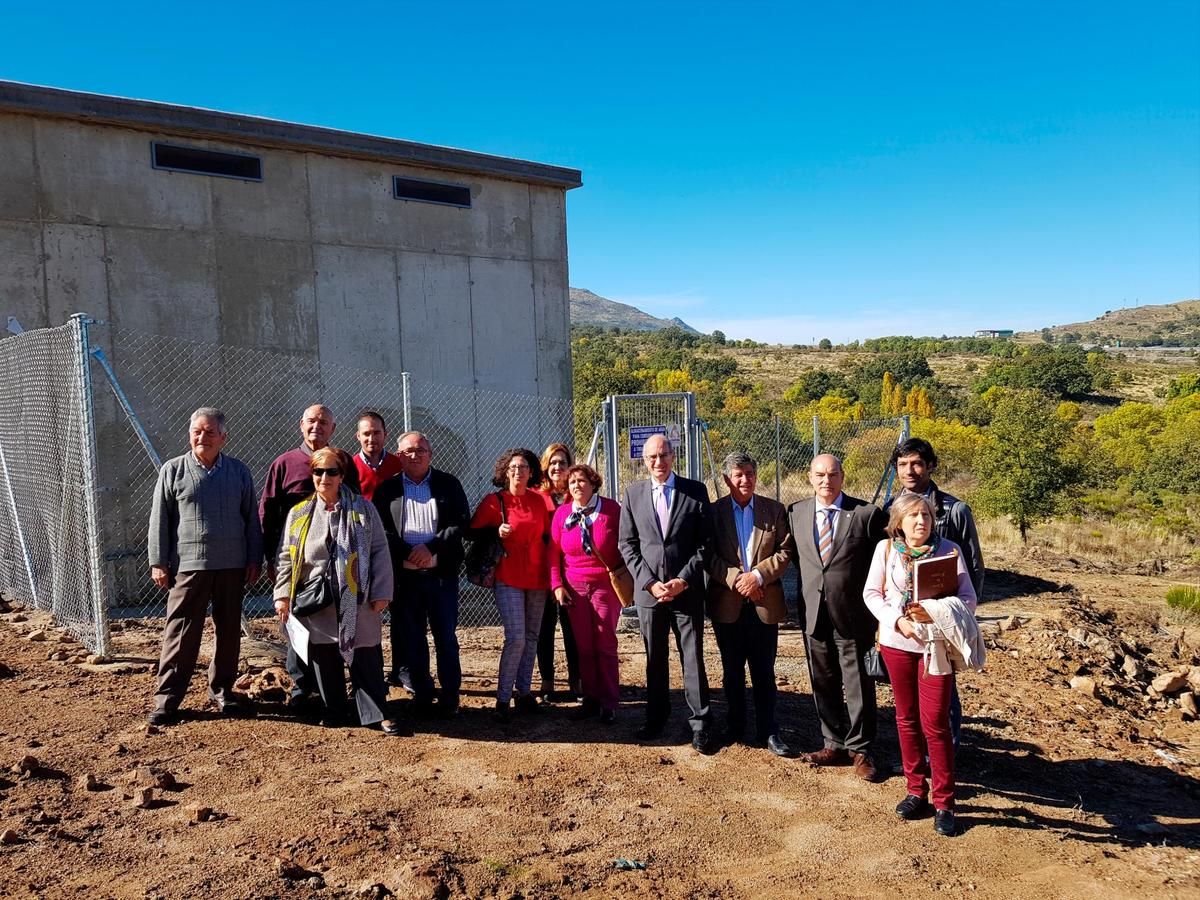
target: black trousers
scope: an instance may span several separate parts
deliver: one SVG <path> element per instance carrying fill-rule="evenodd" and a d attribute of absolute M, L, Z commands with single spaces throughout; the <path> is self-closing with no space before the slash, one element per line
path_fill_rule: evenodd
<path fill-rule="evenodd" d="M 372 647 L 362 647 L 354 650 L 350 667 L 350 679 L 360 725 L 372 725 L 387 718 L 387 687 L 384 679 L 382 647 L 377 645 Z M 310 662 L 321 698 L 330 716 L 337 720 L 344 720 L 348 709 L 344 660 L 336 644 L 309 644 Z"/>
<path fill-rule="evenodd" d="M 711 719 L 709 691 L 702 646 L 704 619 L 702 606 L 695 602 L 694 609 L 682 608 L 674 602 L 665 602 L 652 607 L 637 606 L 638 620 L 646 651 L 647 708 L 646 717 L 648 725 L 662 725 L 668 719 L 671 711 L 669 682 L 669 635 L 673 632 L 682 667 L 685 698 L 690 711 L 689 724 L 694 732 L 706 729 Z"/>
<path fill-rule="evenodd" d="M 778 625 L 769 625 L 762 622 L 753 603 L 744 602 L 737 620 L 732 623 L 712 623 L 722 662 L 723 689 L 728 708 L 726 728 L 733 735 L 743 734 L 746 723 L 746 669 L 749 668 L 755 709 L 755 735 L 760 741 L 778 733 L 776 717 L 777 688 L 774 670 L 778 644 Z"/>
<path fill-rule="evenodd" d="M 818 629 L 815 636 L 805 636 L 809 674 L 825 747 L 853 752 L 868 752 L 876 736 L 877 718 L 875 683 L 865 671 L 863 656 L 873 643 L 873 638 L 859 639 L 841 637 L 831 625 Z"/>
<path fill-rule="evenodd" d="M 569 615 L 553 599 L 552 594 L 545 604 L 537 648 L 537 661 L 541 681 L 553 685 L 555 673 L 555 645 L 556 623 L 561 622 L 564 648 L 567 665 L 568 684 L 579 685 L 579 656 Z"/>

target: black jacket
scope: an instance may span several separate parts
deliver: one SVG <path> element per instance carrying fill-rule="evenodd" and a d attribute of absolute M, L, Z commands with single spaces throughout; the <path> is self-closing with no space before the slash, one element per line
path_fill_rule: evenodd
<path fill-rule="evenodd" d="M 437 535 L 426 544 L 431 553 L 437 555 L 436 576 L 457 578 L 464 558 L 462 541 L 469 519 L 469 509 L 464 490 L 456 477 L 449 473 L 433 468 L 430 472 L 430 490 L 437 507 Z M 404 524 L 404 476 L 398 475 L 383 482 L 374 492 L 373 501 L 382 519 L 397 577 L 402 573 L 402 563 L 407 559 L 413 547 L 402 539 Z"/>

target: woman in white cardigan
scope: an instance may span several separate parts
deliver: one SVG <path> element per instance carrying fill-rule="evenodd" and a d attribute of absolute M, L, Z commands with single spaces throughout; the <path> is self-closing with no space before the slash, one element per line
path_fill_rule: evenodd
<path fill-rule="evenodd" d="M 877 545 L 864 589 L 864 602 L 879 621 L 880 652 L 888 670 L 895 699 L 896 721 L 908 794 L 895 809 L 902 819 L 915 819 L 927 811 L 931 792 L 937 832 L 948 837 L 956 832 L 954 817 L 954 751 L 949 719 L 950 701 L 955 674 L 933 674 L 925 670 L 926 642 L 920 638 L 921 626 L 932 620 L 913 599 L 913 566 L 916 560 L 958 554 L 957 599 L 973 613 L 977 599 L 959 546 L 934 534 L 935 512 L 926 496 L 907 492 L 896 498 L 891 505 L 887 532 L 890 537 Z"/>

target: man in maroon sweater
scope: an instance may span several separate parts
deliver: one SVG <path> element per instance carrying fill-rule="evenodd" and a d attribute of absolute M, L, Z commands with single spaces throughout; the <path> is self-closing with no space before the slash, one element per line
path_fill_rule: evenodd
<path fill-rule="evenodd" d="M 274 581 L 278 555 L 287 514 L 293 506 L 315 492 L 310 463 L 313 453 L 327 446 L 336 428 L 332 410 L 321 404 L 315 404 L 304 410 L 300 425 L 302 444 L 276 458 L 268 470 L 259 506 L 267 573 L 270 580 Z M 303 664 L 289 646 L 286 668 L 295 685 L 287 705 L 295 710 L 302 707 L 310 694 L 316 689 L 315 678 L 311 668 Z M 355 491 L 360 491 L 357 468 L 343 474 L 345 484 Z"/>

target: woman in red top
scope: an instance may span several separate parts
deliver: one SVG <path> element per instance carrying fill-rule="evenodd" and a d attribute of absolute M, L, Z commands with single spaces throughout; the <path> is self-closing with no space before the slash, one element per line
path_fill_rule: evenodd
<path fill-rule="evenodd" d="M 538 704 L 530 690 L 539 632 L 549 587 L 547 548 L 550 525 L 550 515 L 544 496 L 528 488 L 542 479 L 538 457 L 529 449 L 515 448 L 504 452 L 495 463 L 493 483 L 499 490 L 481 501 L 471 522 L 471 529 L 481 536 L 493 530 L 500 538 L 505 553 L 496 568 L 495 596 L 504 627 L 504 643 L 500 658 L 497 691 L 497 717 L 507 719 L 515 687 L 517 710 L 525 712 L 537 710 Z"/>

